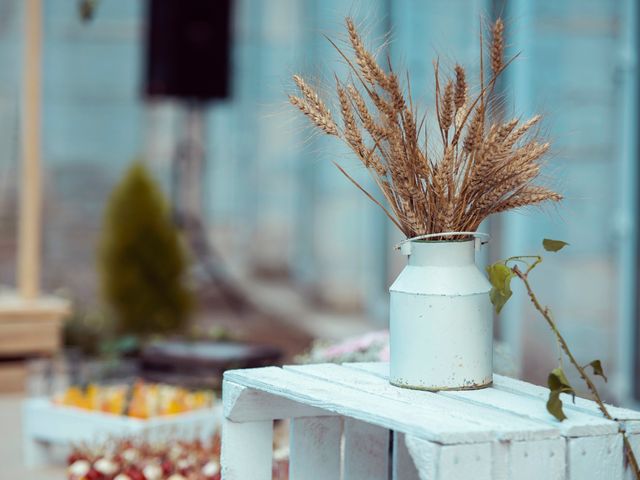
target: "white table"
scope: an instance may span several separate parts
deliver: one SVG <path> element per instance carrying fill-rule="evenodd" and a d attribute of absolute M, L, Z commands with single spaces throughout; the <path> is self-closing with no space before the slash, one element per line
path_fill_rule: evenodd
<path fill-rule="evenodd" d="M 39 467 L 50 463 L 49 449 L 53 446 L 70 447 L 81 443 L 96 445 L 108 439 L 125 438 L 145 438 L 153 441 L 171 438 L 180 438 L 191 439 L 200 438 L 208 440 L 220 426 L 221 412 L 219 406 L 174 415 L 151 418 L 146 420 L 64 406 L 54 405 L 48 397 L 26 399 L 23 405 L 23 441 L 24 463 L 29 468 Z"/>
<path fill-rule="evenodd" d="M 224 374 L 223 395 L 222 471 L 224 480 L 266 480 L 271 478 L 273 419 L 291 419 L 290 442 L 290 480 L 452 480 L 465 479 L 482 480 L 531 479 L 612 480 L 632 478 L 624 469 L 621 427 L 628 431 L 635 451 L 640 443 L 640 413 L 613 407 L 610 412 L 621 422 L 604 420 L 593 402 L 577 398 L 575 406 L 568 395 L 563 400 L 568 420 L 559 423 L 545 409 L 548 389 L 494 374 L 494 386 L 482 390 L 433 393 L 396 388 L 387 382 L 388 363 L 354 363 L 341 365 L 329 364 L 262 368 L 228 371 Z"/>

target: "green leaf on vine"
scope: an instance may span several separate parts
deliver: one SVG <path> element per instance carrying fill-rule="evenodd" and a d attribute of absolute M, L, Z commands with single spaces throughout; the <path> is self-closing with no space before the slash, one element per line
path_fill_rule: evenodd
<path fill-rule="evenodd" d="M 560 421 L 562 421 L 568 417 L 564 414 L 562 401 L 560 398 L 560 393 L 570 393 L 575 403 L 575 391 L 571 386 L 562 368 L 558 367 L 549 374 L 548 381 L 548 386 L 550 390 L 549 397 L 547 403 L 547 409 L 554 417 Z"/>
<path fill-rule="evenodd" d="M 543 246 L 546 251 L 552 252 L 556 252 L 560 250 L 564 247 L 570 244 L 568 244 L 568 243 L 560 240 L 544 239 L 543 242 Z"/>
<path fill-rule="evenodd" d="M 548 400 L 546 405 L 548 412 L 552 414 L 557 420 L 562 421 L 567 418 L 563 410 L 562 402 L 559 397 L 560 393 L 559 391 L 550 391 Z"/>
<path fill-rule="evenodd" d="M 607 377 L 604 372 L 601 362 L 599 359 L 598 359 L 589 363 L 587 366 L 591 366 L 593 369 L 593 373 L 602 377 L 605 381 L 606 382 L 608 381 Z"/>
<path fill-rule="evenodd" d="M 496 310 L 496 313 L 500 313 L 503 307 L 512 295 L 510 283 L 514 275 L 513 271 L 502 262 L 498 262 L 492 265 L 491 265 L 486 268 L 492 288 L 490 295 L 490 299 Z"/>
<path fill-rule="evenodd" d="M 558 390 L 562 393 L 571 393 L 575 402 L 575 392 L 569 382 L 562 368 L 563 367 L 557 367 L 549 374 L 548 383 L 550 390 Z"/>

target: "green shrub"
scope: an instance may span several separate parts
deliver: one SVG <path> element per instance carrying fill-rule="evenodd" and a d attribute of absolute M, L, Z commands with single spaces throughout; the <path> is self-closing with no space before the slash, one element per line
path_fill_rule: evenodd
<path fill-rule="evenodd" d="M 184 327 L 194 303 L 192 294 L 185 284 L 187 260 L 178 232 L 171 220 L 167 203 L 148 171 L 140 162 L 135 162 L 112 194 L 106 210 L 99 259 L 103 298 L 113 310 L 118 332 L 146 336 L 158 333 L 174 332 Z"/>
<path fill-rule="evenodd" d="M 97 356 L 100 352 L 101 346 L 111 335 L 109 322 L 105 315 L 98 311 L 87 311 L 76 306 L 74 306 L 70 316 L 64 321 L 63 336 L 63 341 L 66 348 L 72 348 L 77 349 L 83 354 L 89 356 Z"/>

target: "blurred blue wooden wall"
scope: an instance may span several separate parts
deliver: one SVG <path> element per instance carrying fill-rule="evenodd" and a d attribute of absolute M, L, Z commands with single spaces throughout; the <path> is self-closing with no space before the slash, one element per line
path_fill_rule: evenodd
<path fill-rule="evenodd" d="M 632 356 L 637 344 L 635 311 L 637 292 L 635 251 L 637 247 L 637 139 L 637 14 L 635 1 L 610 2 L 594 0 L 565 2 L 514 0 L 509 3 L 510 41 L 514 50 L 524 50 L 523 56 L 510 72 L 506 93 L 514 110 L 529 115 L 541 110 L 547 117 L 546 127 L 553 140 L 553 156 L 545 171 L 567 198 L 559 208 L 525 214 L 512 213 L 504 216 L 500 231 L 504 255 L 540 252 L 541 237 L 561 238 L 572 245 L 560 254 L 546 254 L 544 268 L 537 275 L 535 284 L 545 302 L 549 304 L 577 354 L 585 363 L 598 356 L 612 370 L 612 388 L 621 399 L 628 398 L 632 382 Z M 520 292 L 520 301 L 507 306 L 502 324 L 505 337 L 521 356 L 522 365 L 542 382 L 550 366 L 557 362 L 552 340 Z"/>
<path fill-rule="evenodd" d="M 329 139 L 313 135 L 299 115 L 286 105 L 286 93 L 292 90 L 291 74 L 299 72 L 317 81 L 324 91 L 332 89 L 332 73 L 345 74 L 346 68 L 322 34 L 344 39 L 343 16 L 353 14 L 375 47 L 390 29 L 390 44 L 381 53 L 390 53 L 398 70 L 409 68 L 414 96 L 424 106 L 432 105 L 432 58 L 439 53 L 441 63 L 450 66 L 457 61 L 477 70 L 479 21 L 492 13 L 491 0 L 237 0 L 235 6 L 232 98 L 211 105 L 207 114 L 208 164 L 206 175 L 207 215 L 213 239 L 242 275 L 259 274 L 290 278 L 306 294 L 324 304 L 343 310 L 365 309 L 375 326 L 386 324 L 387 287 L 404 261 L 391 248 L 399 238 L 379 211 L 336 171 L 330 160 L 340 160 L 360 182 L 372 184 L 354 157 Z M 572 243 L 565 253 L 549 255 L 534 282 L 586 364 L 595 351 L 614 374 L 614 391 L 627 397 L 635 339 L 636 157 L 636 6 L 634 0 L 510 0 L 500 9 L 507 18 L 510 50 L 524 52 L 501 85 L 507 100 L 507 114 L 544 112 L 549 133 L 554 140 L 554 154 L 546 168 L 549 178 L 568 197 L 561 207 L 506 215 L 487 224 L 494 238 L 489 260 L 511 255 L 537 253 L 542 237 L 557 237 Z M 78 18 L 74 0 L 45 0 L 44 159 L 47 170 L 45 281 L 50 287 L 69 286 L 90 297 L 94 289 L 93 258 L 105 197 L 132 157 L 143 154 L 164 184 L 184 113 L 176 101 L 145 103 L 142 98 L 144 3 L 140 1 L 101 0 L 94 21 L 84 24 Z M 0 149 L 2 160 L 0 219 L 5 227 L 0 250 L 2 282 L 12 281 L 12 205 L 9 201 L 17 158 L 21 1 L 0 0 Z M 499 324 L 498 335 L 511 345 L 529 377 L 541 381 L 556 361 L 552 340 L 519 291 Z"/>

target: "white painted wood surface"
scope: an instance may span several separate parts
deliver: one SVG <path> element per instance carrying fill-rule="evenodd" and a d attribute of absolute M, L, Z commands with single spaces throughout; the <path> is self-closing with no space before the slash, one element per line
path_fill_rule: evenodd
<path fill-rule="evenodd" d="M 341 365 L 323 364 L 238 370 L 225 372 L 224 393 L 224 415 L 235 425 L 269 425 L 270 419 L 291 418 L 291 480 L 320 478 L 350 480 L 388 479 L 399 480 L 440 480 L 472 478 L 476 480 L 582 479 L 609 480 L 629 478 L 623 467 L 623 449 L 620 428 L 628 430 L 635 450 L 640 442 L 640 413 L 615 407 L 611 411 L 620 421 L 604 420 L 593 402 L 577 398 L 575 406 L 568 397 L 564 407 L 569 419 L 559 422 L 545 411 L 548 389 L 495 375 L 493 386 L 484 390 L 434 393 L 396 388 L 388 383 L 388 363 L 355 363 Z M 231 456 L 223 457 L 223 479 L 264 478 L 239 475 L 235 472 L 252 462 L 254 449 L 244 446 Z M 238 443 L 237 432 L 223 429 L 223 450 L 227 451 Z"/>
<path fill-rule="evenodd" d="M 389 429 L 350 418 L 346 418 L 344 422 L 344 465 L 343 480 L 359 480 L 363 479 L 374 480 L 388 480 L 389 466 L 389 438 Z"/>
<path fill-rule="evenodd" d="M 152 418 L 146 420 L 111 414 L 84 410 L 78 408 L 54 405 L 48 398 L 30 398 L 23 403 L 23 440 L 24 464 L 30 468 L 49 464 L 49 450 L 52 445 L 67 447 L 85 442 L 91 444 L 109 439 L 143 435 L 151 440 L 165 437 L 168 431 L 171 435 L 189 439 L 196 438 L 208 439 L 219 429 L 222 415 L 220 406 L 175 415 Z"/>
<path fill-rule="evenodd" d="M 222 477 L 227 480 L 270 480 L 272 476 L 273 434 L 273 421 L 235 422 L 225 418 L 222 423 L 222 435 L 224 439 L 221 451 L 221 463 Z"/>
<path fill-rule="evenodd" d="M 412 457 L 406 445 L 405 434 L 401 432 L 393 432 L 392 472 L 391 480 L 419 480 L 419 475 Z"/>
<path fill-rule="evenodd" d="M 482 480 L 492 480 L 491 443 L 485 442 L 466 444 L 444 445 L 431 442 L 407 435 L 406 441 L 408 449 L 417 467 L 420 479 L 447 480 L 451 478 Z"/>
<path fill-rule="evenodd" d="M 295 418 L 291 419 L 290 436 L 290 459 L 289 480 L 314 480 L 339 479 L 341 475 L 341 441 L 343 430 L 343 418 L 336 416 L 329 417 L 307 417 Z"/>

